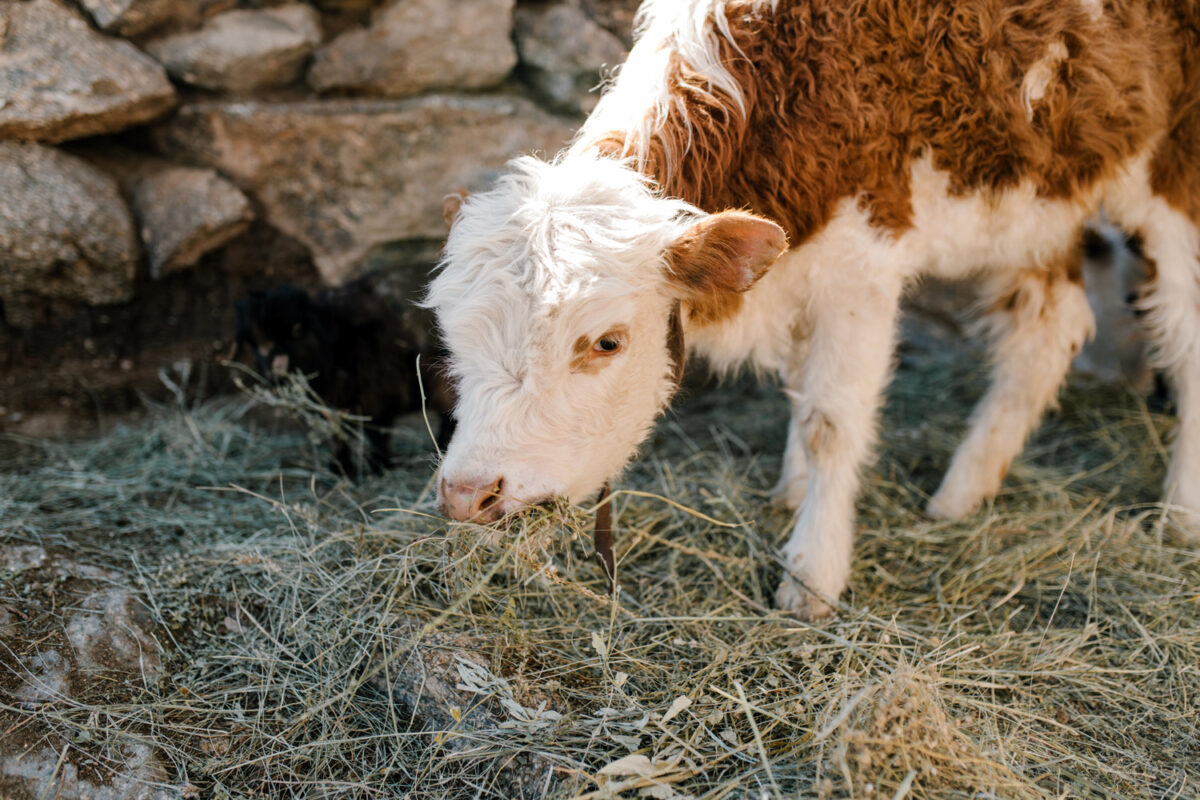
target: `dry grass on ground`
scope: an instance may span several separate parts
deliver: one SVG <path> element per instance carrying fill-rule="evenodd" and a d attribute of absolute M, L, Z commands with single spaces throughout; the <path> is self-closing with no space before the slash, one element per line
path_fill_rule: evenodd
<path fill-rule="evenodd" d="M 503 536 L 434 517 L 426 439 L 417 426 L 400 432 L 401 463 L 393 473 L 354 485 L 319 470 L 324 456 L 301 435 L 264 433 L 243 422 L 241 401 L 162 410 L 152 423 L 79 444 L 10 441 L 0 485 L 0 540 L 63 548 L 122 570 L 139 589 L 160 625 L 168 668 L 160 685 L 117 703 L 60 702 L 32 711 L 81 749 L 98 754 L 127 736 L 151 743 L 202 798 L 507 798 L 530 796 L 607 798 L 1194 797 L 1200 792 L 1200 552 L 1185 547 L 1154 504 L 1163 468 L 1163 437 L 1172 423 L 1127 394 L 1075 385 L 1027 451 L 997 502 L 962 523 L 931 522 L 919 511 L 959 433 L 981 376 L 970 360 L 926 359 L 903 367 L 888 404 L 882 455 L 865 481 L 852 587 L 835 619 L 809 626 L 769 608 L 779 569 L 772 553 L 787 531 L 788 515 L 766 501 L 784 436 L 785 405 L 773 391 L 739 383 L 689 399 L 663 423 L 615 497 L 622 597 L 610 604 L 591 556 L 587 513 L 558 509 L 520 520 Z"/>

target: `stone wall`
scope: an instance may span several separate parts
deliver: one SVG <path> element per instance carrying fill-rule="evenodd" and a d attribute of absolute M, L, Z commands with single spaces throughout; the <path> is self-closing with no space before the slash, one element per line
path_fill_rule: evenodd
<path fill-rule="evenodd" d="M 440 200 L 448 190 L 484 187 L 513 154 L 557 151 L 594 104 L 605 71 L 625 59 L 636 0 L 73 0 L 0 0 L 0 430 L 38 434 L 80 431 L 80 421 L 102 422 L 166 394 L 159 370 L 187 373 L 204 393 L 230 388 L 220 361 L 230 348 L 234 302 L 248 290 L 287 281 L 311 288 L 369 275 L 403 309 L 424 284 L 444 234 Z M 1114 267 L 1102 258 L 1089 275 L 1089 291 L 1102 319 L 1101 338 L 1083 355 L 1090 371 L 1146 383 L 1136 322 L 1123 300 L 1127 258 Z M 909 311 L 934 327 L 963 316 L 968 300 L 925 289 Z M 957 322 L 947 333 L 963 336 Z"/>
<path fill-rule="evenodd" d="M 0 430 L 27 426 L 30 415 L 58 408 L 66 417 L 86 403 L 114 410 L 136 403 L 135 390 L 155 391 L 163 364 L 212 359 L 230 343 L 232 301 L 245 290 L 287 280 L 309 286 L 336 284 L 365 275 L 410 295 L 421 283 L 444 235 L 440 198 L 453 188 L 482 188 L 511 156 L 528 152 L 555 153 L 594 103 L 603 71 L 624 60 L 635 0 L 310 0 L 76 0 L 0 0 Z"/>

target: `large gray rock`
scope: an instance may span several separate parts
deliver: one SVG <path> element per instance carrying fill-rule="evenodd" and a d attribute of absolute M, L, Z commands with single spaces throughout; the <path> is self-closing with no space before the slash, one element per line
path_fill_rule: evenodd
<path fill-rule="evenodd" d="M 238 0 L 76 0 L 89 13 L 96 26 L 107 33 L 128 37 L 136 37 L 163 27 L 174 28 L 193 26 L 206 16 L 233 8 Z"/>
<path fill-rule="evenodd" d="M 434 95 L 410 100 L 345 100 L 275 104 L 210 102 L 189 105 L 154 132 L 159 148 L 216 168 L 255 196 L 270 224 L 308 246 L 325 281 L 343 283 L 398 243 L 443 239 L 445 231 L 441 202 L 445 193 L 461 186 L 479 188 L 513 155 L 535 151 L 554 153 L 573 132 L 570 125 L 520 98 Z"/>
<path fill-rule="evenodd" d="M 368 28 L 347 31 L 317 53 L 307 79 L 317 91 L 347 90 L 393 97 L 405 97 L 432 89 L 483 88 L 502 82 L 518 60 L 511 40 L 513 0 L 399 0 L 376 14 Z"/>
<path fill-rule="evenodd" d="M 79 0 L 80 5 L 89 13 L 98 28 L 106 32 L 123 36 L 134 36 L 150 30 L 173 19 L 187 14 L 192 3 L 188 0 Z"/>
<path fill-rule="evenodd" d="M 314 0 L 316 6 L 322 10 L 333 13 L 356 12 L 361 12 L 382 4 L 380 0 Z"/>
<path fill-rule="evenodd" d="M 115 181 L 80 159 L 34 143 L 0 142 L 0 235 L 0 297 L 20 293 L 99 304 L 119 302 L 130 299 L 139 255 L 133 222 Z"/>
<path fill-rule="evenodd" d="M 175 103 L 175 93 L 161 65 L 131 45 L 94 32 L 83 18 L 55 0 L 0 0 L 0 138 L 15 138 L 55 142 L 116 131 L 154 119 L 169 110 Z"/>
<path fill-rule="evenodd" d="M 74 144 L 71 151 L 116 180 L 123 195 L 128 198 L 140 238 L 147 255 L 150 277 L 156 279 L 192 267 L 207 253 L 222 246 L 245 231 L 255 217 L 250 201 L 237 186 L 210 168 L 185 166 L 151 153 L 105 141 Z"/>
<path fill-rule="evenodd" d="M 578 0 L 585 13 L 600 25 L 615 35 L 628 47 L 632 46 L 633 34 L 633 24 L 637 9 L 642 5 L 642 0 Z"/>
<path fill-rule="evenodd" d="M 169 36 L 146 43 L 147 50 L 164 64 L 171 75 L 181 81 L 207 89 L 240 92 L 285 85 L 297 79 L 306 59 L 321 40 L 319 16 L 311 6 L 298 3 L 266 9 L 229 11 L 214 17 L 198 30 Z"/>
<path fill-rule="evenodd" d="M 50 554 L 37 545 L 0 545 L 0 566 L 23 586 L 23 623 L 0 630 L 0 650 L 16 661 L 11 671 L 18 679 L 11 698 L 21 709 L 32 712 L 43 706 L 80 705 L 101 692 L 114 703 L 132 697 L 142 688 L 159 680 L 162 671 L 160 649 L 149 612 L 132 588 L 122 585 L 121 576 L 110 569 L 76 562 L 60 554 Z M 178 793 L 164 788 L 170 777 L 158 752 L 140 742 L 77 737 L 69 748 L 61 730 L 35 713 L 14 736 L 12 729 L 0 731 L 0 796 L 13 800 L 38 800 L 49 797 L 72 800 L 178 800 Z M 92 768 L 98 759 L 106 766 L 101 770 Z"/>
<path fill-rule="evenodd" d="M 623 62 L 627 54 L 623 42 L 591 19 L 575 3 L 557 3 L 523 6 L 516 10 L 514 19 L 517 48 L 520 56 L 522 76 L 553 105 L 566 111 L 586 113 L 594 107 L 599 98 L 599 91 L 594 91 L 601 81 L 606 68 L 610 70 Z"/>
<path fill-rule="evenodd" d="M 172 166 L 150 171 L 132 181 L 133 209 L 148 256 L 151 277 L 156 279 L 191 267 L 205 254 L 244 232 L 254 217 L 249 201 L 237 187 L 211 169 Z"/>
<path fill-rule="evenodd" d="M 42 800 L 49 797 L 58 800 L 180 800 L 180 793 L 163 787 L 169 779 L 161 757 L 147 745 L 129 741 L 120 747 L 117 759 L 106 761 L 106 772 L 98 774 L 98 770 L 78 767 L 70 760 L 60 760 L 60 753 L 48 746 L 38 748 L 5 752 L 5 748 L 0 747 L 0 788 L 4 788 L 6 800 Z M 107 774 L 107 780 L 101 779 L 100 774 Z"/>
<path fill-rule="evenodd" d="M 26 659 L 25 681 L 15 692 L 17 699 L 26 703 L 57 702 L 95 681 L 116 674 L 122 674 L 137 682 L 154 682 L 161 673 L 160 648 L 151 635 L 152 628 L 146 609 L 129 588 L 118 586 L 110 586 L 88 594 L 65 622 L 65 641 L 40 650 Z M 81 577 L 69 571 L 67 578 Z"/>

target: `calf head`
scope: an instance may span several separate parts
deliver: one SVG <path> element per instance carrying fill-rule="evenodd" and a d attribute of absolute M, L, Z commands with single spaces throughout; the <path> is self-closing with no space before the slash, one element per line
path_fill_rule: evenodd
<path fill-rule="evenodd" d="M 659 198 L 645 178 L 619 161 L 569 156 L 555 164 L 519 158 L 491 191 L 464 199 L 451 195 L 446 210 L 452 224 L 439 272 L 430 287 L 427 302 L 435 309 L 449 355 L 448 368 L 458 391 L 458 427 L 442 462 L 438 493 L 444 512 L 456 519 L 490 520 L 556 496 L 581 502 L 618 473 L 636 451 L 676 387 L 676 365 L 671 358 L 672 315 L 691 299 L 712 300 L 748 289 L 786 248 L 786 235 L 776 224 L 743 212 L 704 213 L 680 200 Z"/>

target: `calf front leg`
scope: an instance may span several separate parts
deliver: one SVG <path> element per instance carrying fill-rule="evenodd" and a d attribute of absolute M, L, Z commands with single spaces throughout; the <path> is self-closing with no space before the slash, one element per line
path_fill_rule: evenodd
<path fill-rule="evenodd" d="M 777 605 L 808 619 L 826 615 L 848 581 L 853 547 L 854 503 L 858 490 L 860 469 L 874 443 L 876 415 L 890 367 L 901 282 L 900 275 L 848 269 L 814 277 L 810 297 L 811 336 L 801 365 L 785 377 L 794 412 L 785 463 L 793 465 L 792 478 L 807 465 L 807 485 L 791 536 L 782 550 L 786 571 L 776 595 Z"/>
<path fill-rule="evenodd" d="M 806 328 L 802 330 L 798 328 L 793 331 L 793 341 L 786 368 L 781 374 L 785 393 L 789 398 L 791 413 L 779 480 L 772 493 L 775 498 L 794 511 L 798 510 L 807 493 L 809 474 L 804 439 L 805 434 L 803 421 L 806 414 L 802 391 L 798 387 L 803 386 L 803 368 L 807 357 L 810 333 Z"/>
<path fill-rule="evenodd" d="M 932 516 L 953 519 L 960 518 L 997 493 L 1009 467 L 1048 406 L 1053 404 L 1073 360 L 1095 328 L 1092 314 L 1082 283 L 1081 252 L 1075 247 L 1048 269 L 1022 271 L 987 286 L 988 314 L 984 321 L 995 343 L 991 386 L 973 413 L 966 438 L 958 448 L 941 485 L 926 507 Z"/>

